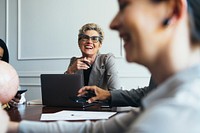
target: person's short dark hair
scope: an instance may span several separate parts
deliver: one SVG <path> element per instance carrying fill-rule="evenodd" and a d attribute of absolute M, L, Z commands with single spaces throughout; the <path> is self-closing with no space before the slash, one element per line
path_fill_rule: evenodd
<path fill-rule="evenodd" d="M 4 51 L 3 55 L 2 60 L 8 63 L 9 63 L 9 55 L 7 47 L 5 43 L 1 38 L 0 41 L 0 46 Z"/>
<path fill-rule="evenodd" d="M 190 19 L 191 36 L 193 42 L 200 42 L 200 0 L 187 0 L 188 6 L 188 11 L 190 16 L 189 20 Z"/>

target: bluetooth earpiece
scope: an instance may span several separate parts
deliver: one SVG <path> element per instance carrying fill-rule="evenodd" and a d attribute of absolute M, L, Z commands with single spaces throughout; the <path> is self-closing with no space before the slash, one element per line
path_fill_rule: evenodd
<path fill-rule="evenodd" d="M 171 18 L 166 18 L 162 23 L 163 26 L 168 26 L 170 24 Z"/>

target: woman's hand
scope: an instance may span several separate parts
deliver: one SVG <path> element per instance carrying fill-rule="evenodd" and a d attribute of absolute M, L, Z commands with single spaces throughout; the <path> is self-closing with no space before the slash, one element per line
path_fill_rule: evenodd
<path fill-rule="evenodd" d="M 21 98 L 21 94 L 17 94 L 11 101 L 10 100 L 8 104 L 12 107 L 16 107 L 19 102 Z"/>
<path fill-rule="evenodd" d="M 98 100 L 107 100 L 111 98 L 111 95 L 109 91 L 105 90 L 102 89 L 96 86 L 84 86 L 86 87 L 82 87 L 78 92 L 78 96 L 82 96 L 86 94 L 87 93 L 89 92 L 87 91 L 93 91 L 94 92 L 96 96 L 94 96 L 88 99 L 88 103 L 91 103 Z"/>
<path fill-rule="evenodd" d="M 66 74 L 74 74 L 76 71 L 81 70 L 85 70 L 89 68 L 90 68 L 91 64 L 90 66 L 90 60 L 88 60 L 85 56 L 84 58 L 80 58 L 75 61 L 68 69 L 66 72 L 68 73 Z"/>

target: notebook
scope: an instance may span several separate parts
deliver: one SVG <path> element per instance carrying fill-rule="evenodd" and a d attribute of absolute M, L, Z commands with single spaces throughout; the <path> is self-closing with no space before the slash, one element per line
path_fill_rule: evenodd
<path fill-rule="evenodd" d="M 96 103 L 88 103 L 86 102 L 87 100 L 83 98 L 77 97 L 78 90 L 82 87 L 83 87 L 83 79 L 81 75 L 75 74 L 41 74 L 40 78 L 41 80 L 41 88 L 42 100 L 42 104 L 46 106 L 53 106 L 72 107 L 83 107 L 83 108 L 94 105 Z"/>

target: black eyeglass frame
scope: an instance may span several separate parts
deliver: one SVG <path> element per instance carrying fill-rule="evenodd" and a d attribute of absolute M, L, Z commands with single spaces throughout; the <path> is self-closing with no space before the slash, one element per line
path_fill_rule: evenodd
<path fill-rule="evenodd" d="M 90 36 L 83 34 L 79 34 L 78 38 L 79 37 L 79 39 L 77 40 L 81 41 L 79 40 L 88 41 L 90 39 L 91 39 L 93 43 L 101 42 L 100 43 L 102 42 L 102 36 Z M 87 40 L 84 40 L 85 39 Z"/>

